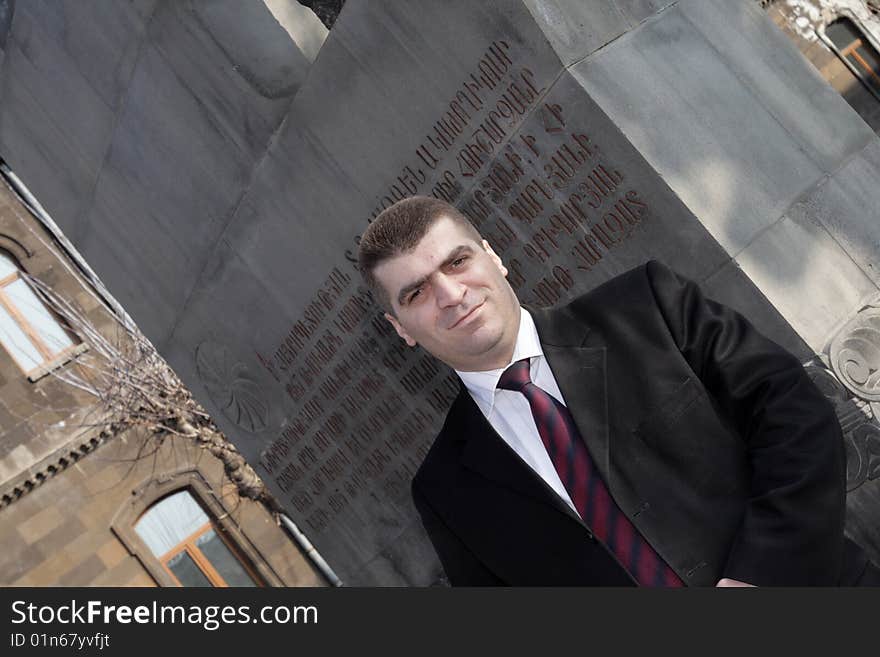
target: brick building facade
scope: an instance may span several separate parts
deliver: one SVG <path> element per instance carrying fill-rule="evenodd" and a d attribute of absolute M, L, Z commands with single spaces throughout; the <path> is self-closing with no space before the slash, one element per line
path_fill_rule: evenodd
<path fill-rule="evenodd" d="M 13 268 L 37 278 L 82 310 L 92 324 L 104 337 L 118 334 L 114 313 L 64 250 L 8 183 L 0 180 L 0 258 L 5 269 L 0 292 L 0 518 L 0 585 L 45 586 L 176 586 L 179 582 L 284 586 L 322 586 L 325 580 L 264 504 L 240 496 L 220 460 L 188 438 L 172 435 L 159 436 L 140 429 L 117 432 L 94 416 L 94 399 L 56 376 L 90 346 L 82 337 L 61 329 L 70 339 L 53 346 L 47 311 L 24 290 L 22 277 Z M 157 503 L 179 493 L 196 517 L 187 527 L 173 528 L 174 518 L 159 519 L 164 542 L 157 549 L 138 523 Z"/>

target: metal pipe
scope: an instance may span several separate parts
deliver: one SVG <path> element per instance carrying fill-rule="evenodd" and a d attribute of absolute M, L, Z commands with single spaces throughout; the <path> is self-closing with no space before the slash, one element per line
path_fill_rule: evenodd
<path fill-rule="evenodd" d="M 281 513 L 280 517 L 285 527 L 290 533 L 301 549 L 305 552 L 321 573 L 329 582 L 333 587 L 342 587 L 343 583 L 329 565 L 292 520 L 285 513 Z"/>

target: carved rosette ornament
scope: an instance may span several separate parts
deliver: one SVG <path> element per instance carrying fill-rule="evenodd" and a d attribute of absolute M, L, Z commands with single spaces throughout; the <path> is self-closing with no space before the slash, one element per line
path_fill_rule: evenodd
<path fill-rule="evenodd" d="M 829 351 L 830 365 L 841 382 L 858 397 L 870 402 L 880 402 L 880 308 L 870 307 L 860 312 L 838 332 L 831 344 Z"/>
<path fill-rule="evenodd" d="M 874 423 L 865 423 L 856 428 L 852 433 L 847 436 L 847 491 L 852 490 L 866 482 L 880 477 L 880 429 Z"/>
<path fill-rule="evenodd" d="M 818 362 L 807 364 L 805 369 L 812 380 L 834 406 L 843 433 L 846 458 L 846 488 L 848 492 L 854 490 L 866 482 L 880 477 L 880 428 L 869 404 L 862 400 L 854 398 L 833 373 Z"/>
<path fill-rule="evenodd" d="M 198 374 L 212 400 L 227 419 L 240 428 L 250 433 L 257 433 L 267 428 L 269 421 L 269 407 L 263 390 L 250 374 L 246 365 L 234 358 L 227 348 L 215 342 L 205 341 L 197 347 L 195 357 Z"/>

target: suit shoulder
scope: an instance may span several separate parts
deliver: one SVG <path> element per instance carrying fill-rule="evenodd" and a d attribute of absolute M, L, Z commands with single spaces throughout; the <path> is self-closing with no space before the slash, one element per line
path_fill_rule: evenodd
<path fill-rule="evenodd" d="M 650 282 L 654 271 L 660 268 L 668 271 L 663 264 L 655 260 L 651 260 L 614 277 L 575 298 L 563 307 L 577 315 L 587 315 L 597 312 L 601 312 L 611 306 L 626 306 L 633 301 L 640 301 L 646 298 L 645 294 L 652 295 L 652 290 Z"/>
<path fill-rule="evenodd" d="M 577 311 L 585 308 L 595 308 L 599 301 L 601 306 L 614 305 L 625 305 L 631 301 L 654 297 L 658 288 L 663 289 L 680 286 L 688 280 L 659 260 L 651 259 L 642 264 L 612 278 L 572 300 L 565 306 Z"/>

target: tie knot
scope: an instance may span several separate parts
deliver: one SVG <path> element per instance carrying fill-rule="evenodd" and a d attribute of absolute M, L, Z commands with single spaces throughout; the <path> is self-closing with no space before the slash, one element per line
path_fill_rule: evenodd
<path fill-rule="evenodd" d="M 520 391 L 529 383 L 531 383 L 530 374 L 530 362 L 527 357 L 514 363 L 505 370 L 499 380 L 497 387 L 501 389 Z"/>

